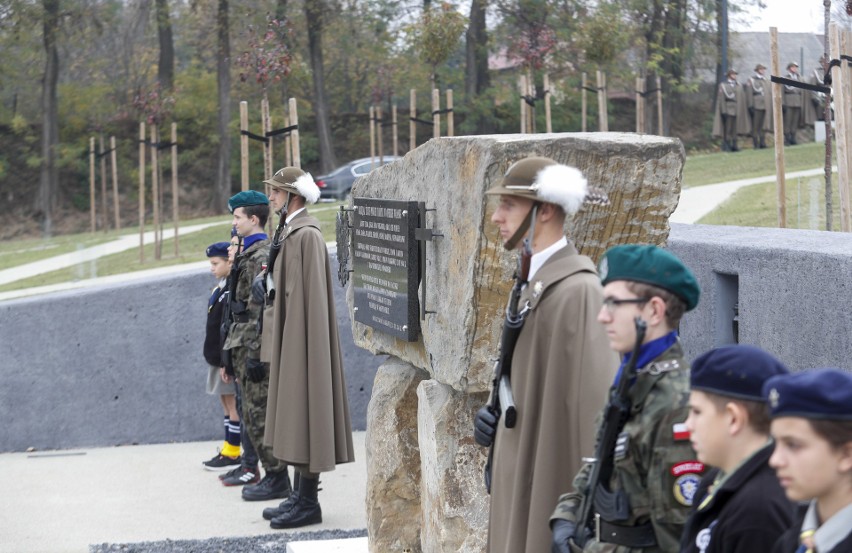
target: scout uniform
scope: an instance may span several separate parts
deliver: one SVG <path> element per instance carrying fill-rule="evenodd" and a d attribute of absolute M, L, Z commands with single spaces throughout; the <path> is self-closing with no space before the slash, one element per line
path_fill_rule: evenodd
<path fill-rule="evenodd" d="M 722 151 L 739 151 L 737 144 L 737 135 L 746 135 L 750 133 L 751 126 L 748 114 L 744 89 L 737 81 L 737 72 L 731 68 L 726 74 L 727 79 L 719 84 L 716 102 L 716 110 L 712 135 L 723 138 Z"/>
<path fill-rule="evenodd" d="M 838 369 L 820 369 L 771 378 L 763 387 L 763 392 L 769 403 L 772 418 L 791 417 L 813 420 L 832 421 L 847 425 L 852 424 L 852 374 Z M 852 549 L 852 497 L 849 502 L 827 520 L 820 521 L 817 512 L 818 499 L 814 499 L 802 509 L 790 529 L 776 543 L 772 553 L 849 553 Z M 848 471 L 837 477 L 849 479 L 850 475 Z"/>
<path fill-rule="evenodd" d="M 567 469 L 579 467 L 581 457 L 592 449 L 594 441 L 594 415 L 602 406 L 617 363 L 602 327 L 594 321 L 594 314 L 601 306 L 602 292 L 593 261 L 579 253 L 564 235 L 554 243 L 531 256 L 529 281 L 520 298 L 520 306 L 529 309 L 513 353 L 511 383 L 517 410 L 516 425 L 510 429 L 500 422 L 493 442 L 489 523 L 487 552 L 548 551 L 551 538 L 546 521 L 560 490 L 569 485 L 571 474 Z M 572 217 L 590 196 L 586 180 L 580 171 L 547 158 L 531 157 L 513 163 L 498 185 L 488 190 L 485 194 L 525 198 L 558 205 L 568 218 Z M 525 228 L 522 224 L 504 246 L 511 250 Z M 534 206 L 526 217 L 534 219 Z"/>
<path fill-rule="evenodd" d="M 784 115 L 783 120 L 785 139 L 785 145 L 797 145 L 796 134 L 802 123 L 801 116 L 803 102 L 803 89 L 788 85 L 784 85 L 783 98 L 783 105 Z M 799 65 L 795 62 L 791 61 L 787 66 L 786 78 L 797 81 L 801 80 L 797 72 Z M 790 70 L 795 67 L 795 71 Z"/>
<path fill-rule="evenodd" d="M 620 433 L 609 480 L 597 488 L 595 506 L 597 514 L 596 534 L 581 549 L 585 552 L 669 552 L 677 550 L 679 540 L 704 468 L 696 459 L 683 423 L 688 416 L 689 369 L 676 330 L 643 344 L 637 358 L 635 379 L 630 388 L 631 412 Z M 681 299 L 689 311 L 697 305 L 700 292 L 694 276 L 675 256 L 657 247 L 628 245 L 611 248 L 600 261 L 602 284 L 620 280 L 644 283 L 663 288 Z M 577 521 L 577 513 L 584 496 L 592 466 L 586 463 L 574 479 L 574 491 L 561 496 L 551 518 L 551 523 L 562 520 L 578 526 L 586 523 Z M 622 363 L 623 368 L 632 354 L 626 354 Z M 571 543 L 573 552 L 582 550 Z"/>
<path fill-rule="evenodd" d="M 274 457 L 270 448 L 264 446 L 263 441 L 268 388 L 268 373 L 260 378 L 255 376 L 260 354 L 260 337 L 258 333 L 257 323 L 263 306 L 251 300 L 252 280 L 260 273 L 267 260 L 269 251 L 269 241 L 266 234 L 258 233 L 243 238 L 243 248 L 234 261 L 239 267 L 236 287 L 231 293 L 231 324 L 223 349 L 230 349 L 235 373 L 241 388 L 242 409 L 241 417 L 249 439 L 256 450 L 266 473 L 260 483 L 242 488 L 243 500 L 256 501 L 286 497 L 290 491 L 290 482 L 286 464 Z M 268 205 L 268 198 L 260 192 L 250 190 L 238 193 L 229 199 L 228 208 L 233 213 L 237 208 L 258 205 Z M 254 369 L 250 372 L 249 365 Z"/>
<path fill-rule="evenodd" d="M 765 550 L 768 544 L 774 543 L 791 524 L 795 507 L 788 499 L 768 461 L 774 449 L 774 443 L 768 440 L 766 445 L 746 459 L 731 473 L 725 474 L 718 468 L 711 469 L 702 479 L 694 500 L 694 507 L 681 539 L 680 553 L 748 553 Z M 691 367 L 691 389 L 734 399 L 763 403 L 762 387 L 766 379 L 789 371 L 774 357 L 754 346 L 734 345 L 712 350 L 698 357 Z"/>
<path fill-rule="evenodd" d="M 772 88 L 764 75 L 766 67 L 761 64 L 757 64 L 753 74 L 746 83 L 744 87 L 747 108 L 751 117 L 751 126 L 753 145 L 755 149 L 766 148 L 765 139 L 765 133 L 771 130 Z"/>

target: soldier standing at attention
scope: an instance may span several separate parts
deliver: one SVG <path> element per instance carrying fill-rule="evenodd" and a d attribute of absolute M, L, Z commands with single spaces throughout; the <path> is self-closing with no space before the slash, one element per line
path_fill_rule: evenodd
<path fill-rule="evenodd" d="M 259 483 L 243 487 L 242 498 L 247 501 L 261 501 L 287 497 L 291 490 L 287 465 L 274 457 L 271 450 L 262 443 L 264 432 L 268 386 L 268 366 L 260 361 L 260 340 L 257 324 L 263 305 L 252 300 L 252 283 L 266 262 L 269 254 L 269 240 L 263 229 L 269 214 L 268 198 L 260 192 L 250 190 L 238 193 L 229 199 L 229 209 L 233 214 L 233 224 L 243 242 L 242 251 L 234 259 L 238 267 L 237 284 L 231 295 L 231 327 L 223 349 L 231 349 L 232 362 L 242 393 L 242 420 L 249 439 L 256 450 L 266 473 Z"/>
<path fill-rule="evenodd" d="M 743 87 L 737 82 L 737 70 L 729 69 L 726 74 L 726 80 L 719 84 L 716 102 L 716 110 L 712 135 L 723 138 L 722 151 L 729 151 L 734 152 L 739 151 L 737 140 L 737 134 L 748 135 L 751 128 L 747 110 L 745 93 Z"/>
<path fill-rule="evenodd" d="M 803 90 L 794 86 L 784 84 L 783 105 L 784 115 L 783 120 L 785 145 L 797 145 L 796 135 L 797 131 L 801 124 L 801 115 L 803 103 Z M 796 62 L 792 61 L 787 65 L 787 71 L 786 78 L 797 81 L 801 81 L 798 71 L 799 66 Z"/>
<path fill-rule="evenodd" d="M 476 413 L 474 435 L 478 444 L 492 447 L 488 552 L 546 552 L 551 540 L 546 521 L 561 488 L 570 484 L 570 470 L 578 468 L 581 456 L 591 451 L 594 444 L 594 416 L 604 402 L 617 362 L 609 349 L 603 329 L 592 319 L 603 298 L 593 262 L 580 254 L 564 235 L 565 218 L 574 216 L 582 207 L 589 190 L 581 171 L 542 157 L 529 157 L 512 164 L 499 184 L 485 193 L 499 196 L 499 202 L 490 220 L 497 226 L 506 250 L 529 247 L 531 255 L 528 278 L 519 303 L 527 314 L 512 356 L 511 385 L 517 409 L 516 425 L 508 429 L 486 405 Z"/>
<path fill-rule="evenodd" d="M 793 525 L 775 544 L 773 553 L 847 553 L 852 551 L 852 373 L 835 369 L 821 369 L 774 377 L 765 383 L 763 391 L 770 405 L 772 418 L 771 433 L 777 445 L 769 461 L 789 499 L 800 502 L 809 502 L 802 510 Z"/>
<path fill-rule="evenodd" d="M 294 466 L 297 473 L 295 490 L 292 496 L 278 507 L 264 510 L 263 517 L 271 520 L 271 527 L 276 529 L 295 528 L 322 522 L 322 512 L 317 496 L 320 473 L 334 470 L 336 465 L 355 461 L 350 418 L 332 287 L 332 277 L 327 250 L 318 220 L 307 212 L 306 206 L 319 200 L 320 192 L 310 175 L 293 166 L 279 170 L 269 181 L 271 202 L 284 221 L 276 233 L 272 247 L 280 249 L 266 285 L 267 298 L 271 296 L 272 314 L 264 318 L 263 357 L 271 363 L 264 443 L 276 457 Z"/>
<path fill-rule="evenodd" d="M 766 113 L 771 111 L 771 87 L 765 78 L 766 66 L 757 63 L 753 74 L 746 83 L 745 89 L 746 102 L 751 119 L 752 140 L 754 149 L 761 149 L 766 148 L 765 139 L 765 134 L 771 122 Z"/>
<path fill-rule="evenodd" d="M 776 358 L 758 348 L 745 345 L 732 345 L 712 350 L 698 357 L 692 364 L 691 372 L 690 413 L 686 423 L 698 460 L 714 467 L 703 477 L 695 497 L 693 510 L 681 540 L 681 553 L 750 553 L 767 550 L 792 524 L 794 506 L 787 498 L 768 462 L 775 446 L 769 435 L 770 418 L 762 390 L 764 382 L 774 376 L 789 372 Z"/>
<path fill-rule="evenodd" d="M 688 416 L 689 370 L 676 330 L 683 314 L 697 306 L 700 293 L 696 279 L 688 268 L 671 252 L 649 245 L 624 245 L 612 248 L 602 257 L 599 270 L 604 288 L 603 306 L 599 308 L 598 321 L 605 327 L 612 348 L 624 357 L 616 381 L 617 385 L 626 367 L 632 367 L 638 323 L 645 322 L 646 331 L 635 361 L 635 373 L 629 373 L 629 409 L 626 421 L 616 421 L 617 444 L 611 452 L 599 452 L 600 457 L 584 465 L 574 480 L 574 491 L 561 496 L 551 519 L 554 552 L 574 551 L 620 553 L 676 551 L 704 466 L 695 457 L 684 422 Z M 601 463 L 599 483 L 589 482 L 594 463 Z M 580 520 L 581 507 L 591 508 L 589 520 Z M 594 502 L 586 503 L 589 492 L 594 492 Z"/>

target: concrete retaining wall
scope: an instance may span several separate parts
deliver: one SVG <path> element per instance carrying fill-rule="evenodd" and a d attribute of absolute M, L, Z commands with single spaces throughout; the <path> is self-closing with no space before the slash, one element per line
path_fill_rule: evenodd
<path fill-rule="evenodd" d="M 21 451 L 31 447 L 39 449 L 59 449 L 141 443 L 160 443 L 215 439 L 222 437 L 222 412 L 218 399 L 205 393 L 207 368 L 202 353 L 207 298 L 215 282 L 208 271 L 195 269 L 151 279 L 50 294 L 37 297 L 0 302 L 0 419 L 4 422 L 0 438 L 0 452 Z M 354 429 L 363 430 L 375 371 L 383 360 L 353 345 L 344 289 L 335 286 L 335 300 L 344 355 L 350 407 Z"/>

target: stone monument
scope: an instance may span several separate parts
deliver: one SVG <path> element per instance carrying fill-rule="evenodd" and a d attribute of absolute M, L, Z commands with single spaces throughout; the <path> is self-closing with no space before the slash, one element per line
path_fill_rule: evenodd
<path fill-rule="evenodd" d="M 496 202 L 483 193 L 501 178 L 512 162 L 531 155 L 544 156 L 581 169 L 590 184 L 608 192 L 609 206 L 588 206 L 565 224 L 567 234 L 581 252 L 596 261 L 608 247 L 625 242 L 665 245 L 669 230 L 668 218 L 677 205 L 685 156 L 680 140 L 661 137 L 615 133 L 556 134 L 479 136 L 433 139 L 409 153 L 401 160 L 382 167 L 355 182 L 352 193 L 354 207 L 367 198 L 420 203 L 426 209 L 419 214 L 418 240 L 407 246 L 419 249 L 421 281 L 408 282 L 421 305 L 418 334 L 408 339 L 385 331 L 356 317 L 353 286 L 349 286 L 348 299 L 356 345 L 390 358 L 378 368 L 367 416 L 367 511 L 370 551 L 478 552 L 485 549 L 489 501 L 481 475 L 488 451 L 475 444 L 472 435 L 472 416 L 488 399 L 492 368 L 516 257 L 503 249 L 499 235 L 489 220 Z M 391 261 L 393 249 L 370 259 Z M 381 295 L 373 295 L 377 309 L 384 309 Z"/>

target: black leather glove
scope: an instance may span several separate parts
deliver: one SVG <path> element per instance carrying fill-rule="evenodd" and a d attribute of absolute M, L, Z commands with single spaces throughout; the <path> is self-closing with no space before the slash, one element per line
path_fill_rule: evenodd
<path fill-rule="evenodd" d="M 487 405 L 479 409 L 475 415 L 474 426 L 474 437 L 476 442 L 483 447 L 490 447 L 494 440 L 498 423 L 498 419 Z"/>
<path fill-rule="evenodd" d="M 573 539 L 575 534 L 575 523 L 562 519 L 556 519 L 551 523 L 552 531 L 552 542 L 551 553 L 571 553 L 570 543 Z"/>
<path fill-rule="evenodd" d="M 263 363 L 258 359 L 248 358 L 246 361 L 246 375 L 249 380 L 256 383 L 261 382 L 267 376 L 269 368 L 268 363 Z"/>
<path fill-rule="evenodd" d="M 266 286 L 265 282 L 266 272 L 263 271 L 255 277 L 252 283 L 252 300 L 256 303 L 262 305 L 265 303 L 266 291 Z"/>

